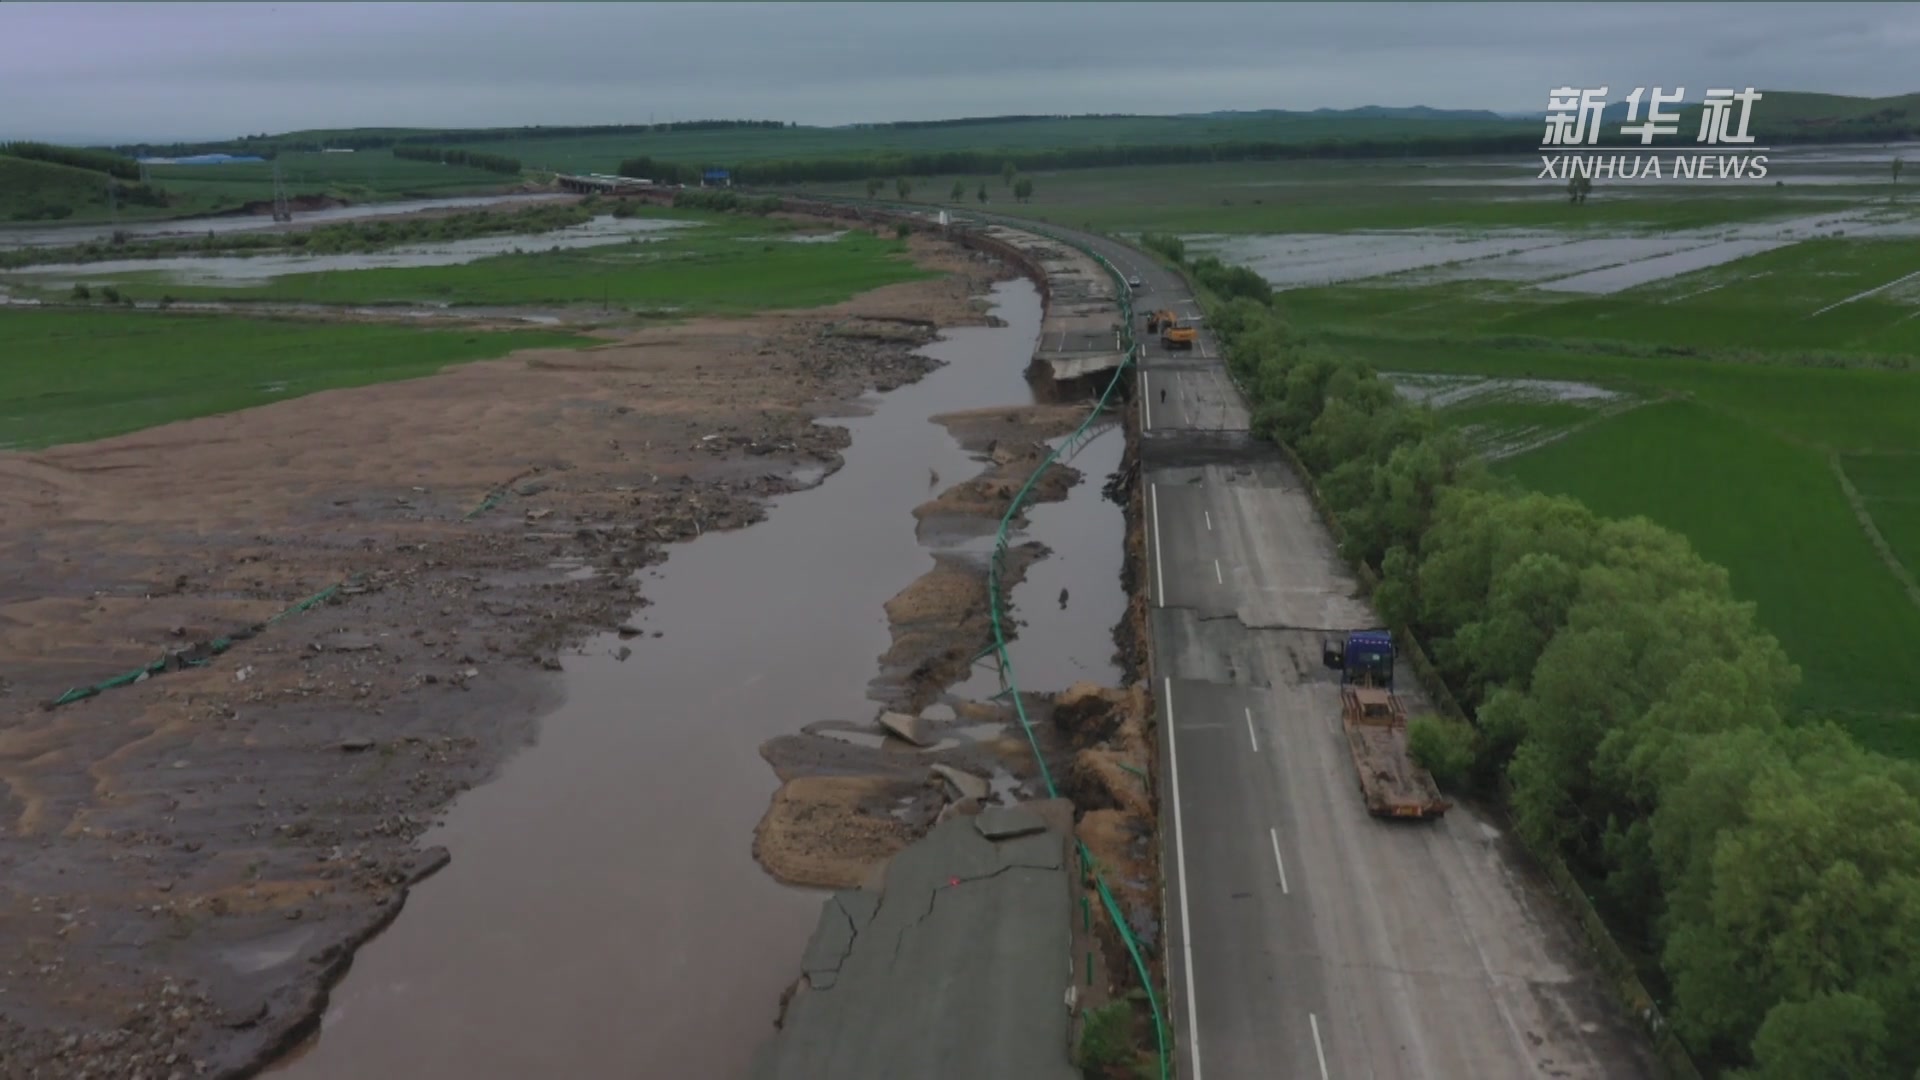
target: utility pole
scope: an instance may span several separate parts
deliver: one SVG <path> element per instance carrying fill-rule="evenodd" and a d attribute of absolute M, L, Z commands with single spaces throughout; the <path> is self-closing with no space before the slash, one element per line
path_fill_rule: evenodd
<path fill-rule="evenodd" d="M 280 164 L 276 158 L 273 165 L 273 221 L 278 222 L 290 222 L 292 218 L 289 201 L 283 179 Z"/>

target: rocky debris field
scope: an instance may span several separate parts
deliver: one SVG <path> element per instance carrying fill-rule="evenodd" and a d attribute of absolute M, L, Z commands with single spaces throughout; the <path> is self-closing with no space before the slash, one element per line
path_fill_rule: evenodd
<path fill-rule="evenodd" d="M 1085 402 L 975 410 L 937 417 L 983 464 L 980 474 L 953 483 L 913 511 L 936 564 L 885 605 L 894 643 L 880 659 L 869 695 L 876 703 L 876 716 L 820 723 L 764 744 L 761 751 L 782 781 L 756 834 L 755 855 L 774 876 L 793 885 L 853 888 L 942 819 L 1046 795 L 1030 743 L 1010 703 L 966 699 L 953 689 L 974 672 L 974 658 L 992 643 L 984 548 L 978 555 L 939 550 L 939 544 L 992 535 L 1015 495 L 1049 451 L 1045 440 L 1073 431 L 1085 416 Z M 1153 814 L 1148 777 L 1153 758 L 1145 691 L 1080 684 L 1058 693 L 1023 691 L 1035 739 L 1062 791 L 1081 812 L 1078 834 L 1121 875 L 1113 887 L 1139 911 L 1136 930 L 1155 931 Z M 1136 604 L 1114 634 L 1128 672 L 1141 670 L 1144 608 Z M 1031 541 L 1010 546 L 1002 573 L 1003 604 L 1045 548 Z M 1086 477 L 1070 466 L 1054 466 L 1028 496 L 1035 503 L 1058 501 Z M 1125 502 L 1133 493 L 1125 471 L 1105 480 L 1104 495 Z M 1109 957 L 1108 970 L 1124 970 L 1125 950 L 1115 935 L 1119 966 Z"/>
<path fill-rule="evenodd" d="M 531 739 L 557 694 L 559 657 L 594 632 L 621 629 L 622 649 L 640 650 L 669 627 L 643 633 L 627 622 L 645 601 L 643 569 L 667 557 L 672 543 L 758 521 L 767 498 L 817 482 L 837 465 L 846 432 L 813 420 L 857 410 L 860 394 L 913 381 L 937 363 L 914 352 L 942 327 L 982 321 L 972 298 L 1006 270 L 988 259 L 916 238 L 915 257 L 946 277 L 878 290 L 831 309 L 687 323 L 624 334 L 584 350 L 528 352 L 411 381 L 337 391 L 40 453 L 0 455 L 0 863 L 0 1077 L 187 1077 L 246 1073 L 302 1036 L 355 947 L 397 914 L 408 887 L 448 857 L 415 841 L 447 803 Z M 61 695 L 172 656 L 150 677 L 49 709 Z M 270 622 L 292 605 L 331 589 L 318 604 Z"/>

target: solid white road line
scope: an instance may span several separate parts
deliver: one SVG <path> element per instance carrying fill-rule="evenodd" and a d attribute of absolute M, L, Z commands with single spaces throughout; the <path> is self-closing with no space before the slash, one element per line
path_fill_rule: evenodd
<path fill-rule="evenodd" d="M 1213 560 L 1216 572 L 1216 578 L 1217 584 L 1224 584 L 1219 560 L 1217 558 Z"/>
<path fill-rule="evenodd" d="M 1244 710 L 1251 745 L 1254 752 L 1258 752 L 1259 748 L 1255 730 L 1249 707 Z"/>
<path fill-rule="evenodd" d="M 1330 1080 L 1316 1016 L 1310 1012 L 1310 1021 L 1322 1080 Z"/>
<path fill-rule="evenodd" d="M 1153 519 L 1153 542 L 1155 565 L 1156 591 L 1158 598 L 1158 606 L 1165 607 L 1165 598 L 1163 568 L 1161 558 L 1161 543 L 1159 521 L 1157 506 L 1157 485 L 1150 485 L 1150 491 Z"/>
<path fill-rule="evenodd" d="M 1143 366 L 1139 371 L 1140 379 L 1140 391 L 1143 413 L 1143 431 L 1151 429 L 1151 404 L 1146 373 Z"/>
<path fill-rule="evenodd" d="M 1180 903 L 1182 946 L 1184 961 L 1189 1044 L 1191 1064 L 1190 1080 L 1202 1080 L 1198 1031 L 1187 881 L 1184 862 L 1184 841 L 1177 761 L 1177 729 L 1174 722 L 1171 693 L 1171 679 L 1168 675 L 1163 682 L 1166 705 L 1173 812 L 1176 838 L 1176 867 Z"/>
<path fill-rule="evenodd" d="M 1277 837 L 1277 829 L 1270 828 L 1270 834 L 1280 882 L 1284 894 L 1290 894 L 1286 875 Z"/>
<path fill-rule="evenodd" d="M 1205 518 L 1207 531 L 1212 531 L 1210 515 L 1210 511 L 1203 511 Z"/>

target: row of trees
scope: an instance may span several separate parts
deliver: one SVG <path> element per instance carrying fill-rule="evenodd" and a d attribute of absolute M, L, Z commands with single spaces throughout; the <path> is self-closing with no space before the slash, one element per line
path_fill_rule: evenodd
<path fill-rule="evenodd" d="M 1435 665 L 1474 723 L 1421 718 L 1412 734 L 1418 754 L 1450 781 L 1506 791 L 1518 826 L 1537 849 L 1557 852 L 1594 887 L 1612 926 L 1657 956 L 1671 989 L 1670 1019 L 1696 1055 L 1756 1080 L 1913 1078 L 1920 1067 L 1920 1029 L 1901 1019 L 1920 1016 L 1920 768 L 1864 750 L 1833 724 L 1789 713 L 1798 670 L 1730 588 L 1727 572 L 1701 558 L 1683 537 L 1643 519 L 1605 520 L 1572 499 L 1522 492 L 1489 476 L 1462 439 L 1356 359 L 1297 339 L 1264 288 L 1214 261 L 1190 263 L 1199 283 L 1223 297 L 1211 315 L 1233 369 L 1251 391 L 1258 431 L 1294 447 L 1341 523 L 1345 550 L 1381 570 L 1380 611 L 1430 644 Z M 1178 241 L 1154 237 L 1153 247 L 1180 258 Z"/>
<path fill-rule="evenodd" d="M 350 131 L 276 135 L 263 133 L 214 142 L 159 144 L 126 144 L 112 148 L 116 151 L 141 156 L 155 155 L 175 157 L 209 153 L 243 153 L 271 157 L 280 152 L 316 152 L 327 149 L 381 149 L 398 146 L 441 145 L 558 138 L 660 134 L 673 132 L 743 129 L 775 129 L 793 126 L 790 122 L 766 120 L 696 120 L 647 124 L 502 127 L 421 132 L 387 131 Z"/>
<path fill-rule="evenodd" d="M 781 209 L 782 201 L 778 196 L 745 196 L 729 189 L 713 189 L 685 188 L 675 193 L 673 203 L 676 208 L 688 208 L 722 212 L 740 212 L 764 215 L 774 213 Z M 615 216 L 632 216 L 616 210 Z"/>
<path fill-rule="evenodd" d="M 506 174 L 519 174 L 522 169 L 521 162 L 515 158 L 469 150 L 400 145 L 393 148 L 393 157 L 413 160 L 430 161 L 476 168 Z"/>
<path fill-rule="evenodd" d="M 992 125 L 1073 119 L 1108 119 L 1129 118 L 1136 114 L 1015 114 L 1003 116 L 971 117 L 934 120 L 900 121 L 854 125 L 859 128 L 892 129 L 908 130 L 913 129 Z"/>
<path fill-rule="evenodd" d="M 1098 146 L 1008 152 L 963 150 L 743 162 L 730 167 L 735 182 L 761 184 L 857 181 L 876 174 L 915 176 L 994 173 L 1005 160 L 1021 172 L 1128 165 L 1310 158 L 1380 157 L 1530 152 L 1538 143 L 1538 134 L 1528 134 L 1465 135 L 1369 140 L 1325 139 L 1301 142 L 1241 141 L 1211 143 Z M 659 176 L 661 165 L 643 157 L 621 163 L 622 174 Z M 656 172 L 629 171 L 628 165 L 649 164 Z M 697 177 L 700 167 L 676 166 Z"/>
<path fill-rule="evenodd" d="M 1033 180 L 1025 177 L 1015 178 L 1009 171 L 1004 178 L 1005 186 L 1010 186 L 1015 198 L 1022 202 L 1030 200 L 1034 190 Z M 902 200 L 909 199 L 915 187 L 910 180 L 903 176 L 894 179 L 895 195 Z M 962 202 L 967 194 L 967 181 L 956 178 L 949 192 L 949 200 L 956 203 Z M 885 181 L 870 176 L 866 181 L 865 190 L 868 198 L 874 198 L 885 188 Z M 979 202 L 984 204 L 990 201 L 986 181 L 982 180 L 978 185 L 976 196 Z"/>
<path fill-rule="evenodd" d="M 621 160 L 617 168 L 617 175 L 651 180 L 663 184 L 693 184 L 700 182 L 704 169 L 699 166 L 684 163 L 663 161 L 647 156 L 639 156 Z"/>
<path fill-rule="evenodd" d="M 113 153 L 27 141 L 0 143 L 0 154 L 26 159 L 36 160 L 104 173 L 117 178 L 131 180 L 141 180 L 140 166 L 136 161 Z"/>

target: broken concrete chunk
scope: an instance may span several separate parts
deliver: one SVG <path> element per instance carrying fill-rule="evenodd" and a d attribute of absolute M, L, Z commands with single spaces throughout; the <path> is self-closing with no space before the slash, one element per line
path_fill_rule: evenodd
<path fill-rule="evenodd" d="M 898 712 L 884 711 L 879 718 L 879 723 L 887 732 L 916 746 L 928 746 L 934 741 L 924 722 L 918 717 Z"/>
<path fill-rule="evenodd" d="M 1029 834 L 1012 840 L 998 843 L 997 848 L 1004 865 L 1051 869 L 1060 868 L 1065 854 L 1062 842 L 1058 836 L 1039 834 Z"/>
<path fill-rule="evenodd" d="M 339 745 L 341 750 L 348 752 L 357 752 L 370 749 L 376 744 L 372 738 L 364 736 L 350 736 L 342 739 Z"/>
<path fill-rule="evenodd" d="M 1044 831 L 1047 826 L 1039 816 L 1021 806 L 987 808 L 974 818 L 975 828 L 989 840 L 1004 840 Z"/>
<path fill-rule="evenodd" d="M 377 642 L 367 635 L 352 633 L 341 633 L 331 637 L 327 643 L 335 652 L 354 652 L 371 650 L 378 648 Z"/>
<path fill-rule="evenodd" d="M 920 718 L 927 721 L 948 722 L 957 720 L 957 714 L 951 705 L 941 704 L 934 704 L 921 711 Z"/>
<path fill-rule="evenodd" d="M 945 764 L 935 764 L 931 767 L 933 772 L 941 777 L 964 799 L 984 800 L 990 794 L 990 785 L 986 779 Z"/>

